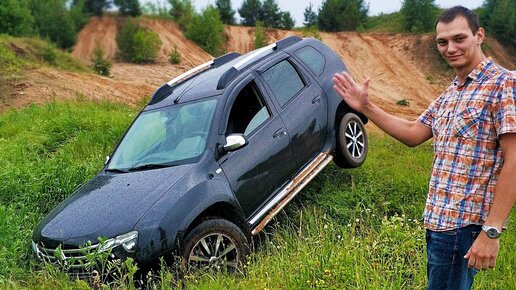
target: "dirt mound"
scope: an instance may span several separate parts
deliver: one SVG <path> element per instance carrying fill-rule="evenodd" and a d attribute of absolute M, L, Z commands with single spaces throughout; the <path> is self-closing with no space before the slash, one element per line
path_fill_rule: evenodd
<path fill-rule="evenodd" d="M 171 21 L 151 19 L 142 19 L 140 23 L 158 34 L 162 42 L 157 61 L 158 64 L 168 64 L 169 54 L 175 47 L 180 51 L 182 58 L 181 65 L 194 66 L 210 60 L 212 57 L 194 43 L 184 37 L 177 24 Z M 123 22 L 122 18 L 117 19 L 111 16 L 106 16 L 102 17 L 92 17 L 89 23 L 83 28 L 78 37 L 77 43 L 73 50 L 72 55 L 80 59 L 85 63 L 89 63 L 94 50 L 97 45 L 101 46 L 107 56 L 116 63 L 123 62 L 116 58 L 117 50 L 116 36 L 117 32 L 117 22 Z"/>
<path fill-rule="evenodd" d="M 108 56 L 115 60 L 113 65 L 111 78 L 42 69 L 28 72 L 28 77 L 17 85 L 10 107 L 24 106 L 34 102 L 41 102 L 55 98 L 71 99 L 78 96 L 96 100 L 112 100 L 132 104 L 139 104 L 142 97 L 148 96 L 160 85 L 192 67 L 209 60 L 211 56 L 196 45 L 185 38 L 175 23 L 167 20 L 143 19 L 142 24 L 158 33 L 163 43 L 161 47 L 157 64 L 147 65 L 137 65 L 120 62 L 115 59 L 117 47 L 116 43 L 117 19 L 106 15 L 105 17 L 93 17 L 80 34 L 72 55 L 88 63 L 97 43 L 102 47 Z M 431 35 L 403 35 L 368 33 L 344 32 L 340 33 L 321 33 L 322 40 L 342 57 L 352 75 L 360 82 L 370 76 L 371 98 L 387 111 L 404 117 L 413 118 L 420 114 L 432 100 L 436 98 L 452 79 L 453 71 L 443 72 L 441 59 L 435 51 L 434 41 Z M 244 53 L 254 49 L 255 29 L 251 27 L 233 26 L 225 26 L 225 32 L 228 38 L 226 49 L 230 52 L 234 51 Z M 509 69 L 516 69 L 516 58 L 513 52 L 508 51 L 495 40 L 488 39 L 487 44 L 488 49 L 487 54 Z M 271 29 L 265 29 L 267 44 L 291 35 L 301 35 L 297 32 Z M 168 54 L 175 46 L 182 54 L 182 63 L 178 65 L 168 64 Z M 400 106 L 395 103 L 401 100 L 407 100 L 410 106 Z"/>
<path fill-rule="evenodd" d="M 117 49 L 116 39 L 117 31 L 116 18 L 108 16 L 104 16 L 102 17 L 92 17 L 89 22 L 81 31 L 78 36 L 77 43 L 72 52 L 72 56 L 81 59 L 88 64 L 95 48 L 98 44 L 104 51 L 106 56 L 114 60 Z"/>

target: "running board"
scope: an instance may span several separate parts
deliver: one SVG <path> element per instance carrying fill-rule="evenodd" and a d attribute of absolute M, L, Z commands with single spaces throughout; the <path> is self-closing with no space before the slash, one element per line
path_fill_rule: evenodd
<path fill-rule="evenodd" d="M 250 220 L 252 230 L 251 234 L 254 235 L 258 234 L 294 197 L 333 159 L 332 155 L 326 152 L 320 154 L 309 164 L 272 199 L 269 203 Z M 255 226 L 253 225 L 260 221 L 260 223 Z"/>

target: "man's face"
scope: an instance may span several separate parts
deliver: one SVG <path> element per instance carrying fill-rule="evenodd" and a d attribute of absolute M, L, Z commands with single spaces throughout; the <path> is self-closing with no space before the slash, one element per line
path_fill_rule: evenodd
<path fill-rule="evenodd" d="M 484 38 L 484 32 L 482 28 L 474 35 L 465 18 L 459 16 L 449 23 L 445 23 L 439 22 L 436 27 L 436 38 L 438 50 L 444 59 L 447 60 L 450 66 L 459 71 L 464 70 L 470 71 L 474 69 L 482 59 L 483 55 L 480 46 Z"/>

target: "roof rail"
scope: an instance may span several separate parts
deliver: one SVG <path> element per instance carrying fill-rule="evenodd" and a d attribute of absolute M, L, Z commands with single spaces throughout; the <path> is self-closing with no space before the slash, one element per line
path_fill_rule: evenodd
<path fill-rule="evenodd" d="M 210 68 L 214 62 L 214 60 L 211 60 L 198 66 L 193 68 L 190 70 L 180 75 L 168 82 L 166 83 L 170 86 L 172 86 L 177 83 L 184 79 L 185 79 L 194 74 L 206 69 Z"/>
<path fill-rule="evenodd" d="M 290 36 L 267 46 L 260 48 L 256 50 L 240 61 L 227 71 L 221 76 L 217 85 L 218 90 L 225 88 L 227 84 L 233 80 L 237 76 L 240 71 L 240 68 L 244 67 L 244 66 L 257 58 L 267 52 L 271 52 L 279 49 L 283 49 L 289 46 L 302 40 L 299 36 Z"/>
<path fill-rule="evenodd" d="M 162 100 L 172 93 L 174 85 L 190 77 L 195 74 L 212 67 L 218 67 L 240 56 L 240 53 L 229 53 L 209 61 L 191 69 L 184 73 L 171 80 L 156 90 L 151 99 L 149 104 L 154 104 Z"/>

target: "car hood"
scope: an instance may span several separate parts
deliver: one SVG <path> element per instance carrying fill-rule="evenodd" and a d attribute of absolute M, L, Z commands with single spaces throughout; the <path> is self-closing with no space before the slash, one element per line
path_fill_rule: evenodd
<path fill-rule="evenodd" d="M 131 231 L 137 222 L 154 203 L 178 181 L 190 171 L 194 164 L 188 164 L 167 168 L 111 175 L 99 174 L 76 191 L 73 195 L 63 201 L 60 205 L 50 212 L 34 231 L 33 237 L 34 241 L 43 243 L 45 247 L 56 247 L 60 244 L 71 246 L 79 246 L 88 241 L 96 244 L 98 237 L 111 238 Z"/>

